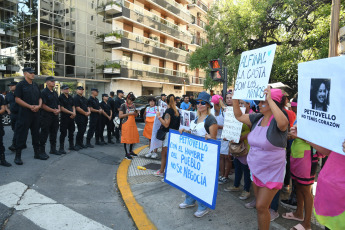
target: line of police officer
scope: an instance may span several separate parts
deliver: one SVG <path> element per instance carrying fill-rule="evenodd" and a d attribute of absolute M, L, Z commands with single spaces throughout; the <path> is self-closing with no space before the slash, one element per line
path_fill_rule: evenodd
<path fill-rule="evenodd" d="M 62 86 L 62 93 L 59 97 L 54 89 L 55 85 L 55 77 L 46 77 L 46 88 L 40 91 L 38 85 L 33 81 L 35 77 L 34 70 L 29 67 L 23 69 L 25 79 L 18 83 L 14 82 L 9 83 L 10 91 L 6 97 L 6 102 L 1 96 L 0 103 L 0 115 L 4 113 L 7 105 L 7 111 L 11 117 L 13 134 L 12 144 L 9 149 L 16 152 L 14 162 L 18 165 L 22 165 L 21 155 L 22 149 L 26 148 L 26 142 L 29 128 L 31 132 L 35 159 L 46 160 L 50 157 L 46 154 L 45 147 L 49 135 L 50 147 L 50 154 L 60 155 L 67 153 L 64 149 L 65 139 L 68 131 L 69 149 L 77 151 L 83 148 L 92 148 L 91 139 L 95 133 L 96 145 L 106 145 L 103 134 L 105 126 L 107 126 L 107 133 L 108 143 L 115 144 L 111 139 L 112 135 L 115 135 L 117 143 L 120 143 L 119 127 L 115 128 L 113 121 L 118 114 L 119 107 L 124 102 L 122 89 L 117 91 L 117 97 L 114 101 L 114 94 L 112 91 L 110 99 L 107 94 L 102 94 L 102 101 L 100 104 L 97 98 L 98 94 L 98 90 L 94 88 L 91 89 L 91 97 L 87 100 L 83 95 L 85 89 L 81 86 L 77 86 L 77 95 L 73 98 L 69 94 L 69 86 Z M 4 130 L 1 122 L 0 129 L 0 165 L 10 167 L 12 165 L 5 160 L 3 141 Z M 56 148 L 56 142 L 59 125 L 59 114 L 61 114 L 60 119 L 60 147 L 58 152 Z M 89 115 L 90 117 L 89 128 L 86 140 L 86 145 L 84 145 L 83 140 L 87 125 Z M 76 135 L 76 141 L 74 145 L 74 136 L 75 126 L 74 121 L 77 125 L 78 131 Z"/>

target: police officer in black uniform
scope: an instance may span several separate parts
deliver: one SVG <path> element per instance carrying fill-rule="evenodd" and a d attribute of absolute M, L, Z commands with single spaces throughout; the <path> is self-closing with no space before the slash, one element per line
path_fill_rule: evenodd
<path fill-rule="evenodd" d="M 46 88 L 42 90 L 41 94 L 42 100 L 41 121 L 40 126 L 41 130 L 40 135 L 40 152 L 45 154 L 45 145 L 47 140 L 49 134 L 50 146 L 50 154 L 61 155 L 56 149 L 57 131 L 58 133 L 59 123 L 60 104 L 57 93 L 54 89 L 55 85 L 55 78 L 51 76 L 46 78 Z"/>
<path fill-rule="evenodd" d="M 119 111 L 122 104 L 125 103 L 125 100 L 123 99 L 124 95 L 124 91 L 120 90 L 117 90 L 117 98 L 115 100 L 115 105 L 114 116 L 117 117 L 119 116 Z M 119 125 L 119 126 L 115 128 L 115 133 L 116 143 L 120 143 L 120 135 L 121 125 Z M 122 123 L 121 121 L 120 124 Z"/>
<path fill-rule="evenodd" d="M 77 151 L 83 148 L 87 148 L 87 146 L 83 144 L 83 140 L 84 134 L 85 133 L 88 121 L 88 117 L 89 117 L 91 112 L 87 105 L 87 99 L 83 96 L 84 90 L 83 86 L 78 86 L 77 89 L 77 94 L 74 98 L 74 103 L 76 110 L 76 116 L 75 121 L 77 125 L 78 131 L 76 137 L 76 145 L 75 147 L 76 151 Z"/>
<path fill-rule="evenodd" d="M 62 93 L 59 97 L 61 113 L 60 128 L 60 144 L 59 153 L 64 154 L 66 154 L 64 147 L 65 138 L 67 134 L 67 130 L 68 130 L 69 150 L 75 150 L 74 143 L 74 138 L 75 124 L 74 120 L 76 115 L 76 112 L 74 104 L 74 100 L 69 94 L 69 87 L 66 85 L 61 87 L 62 91 Z"/>
<path fill-rule="evenodd" d="M 105 126 L 107 126 L 107 134 L 108 142 L 109 144 L 113 144 L 115 143 L 111 140 L 112 136 L 111 130 L 112 124 L 112 111 L 110 105 L 107 103 L 109 98 L 107 94 L 102 94 L 102 101 L 100 105 L 103 111 L 101 117 L 101 126 L 100 133 L 101 141 L 104 142 L 104 139 L 103 134 Z"/>
<path fill-rule="evenodd" d="M 25 147 L 29 128 L 31 131 L 31 133 L 35 159 L 46 160 L 50 157 L 48 155 L 39 151 L 39 139 L 40 117 L 39 111 L 42 105 L 41 93 L 37 84 L 33 81 L 35 77 L 34 70 L 29 67 L 23 69 L 25 79 L 18 83 L 14 94 L 16 103 L 20 105 L 19 109 L 18 118 L 15 129 L 16 137 L 16 154 L 14 162 L 18 165 L 22 165 L 21 155 L 22 149 Z"/>
<path fill-rule="evenodd" d="M 16 142 L 15 127 L 18 116 L 19 109 L 19 105 L 15 102 L 15 99 L 14 92 L 16 88 L 17 82 L 11 82 L 7 85 L 9 86 L 10 90 L 7 94 L 5 99 L 6 109 L 7 113 L 10 115 L 11 121 L 11 127 L 13 132 L 12 145 L 8 148 L 10 149 L 8 150 L 15 151 Z"/>
<path fill-rule="evenodd" d="M 100 134 L 100 117 L 102 113 L 103 110 L 101 109 L 100 104 L 97 98 L 98 94 L 98 89 L 92 87 L 91 91 L 91 95 L 89 99 L 88 100 L 88 106 L 91 112 L 89 126 L 89 128 L 87 136 L 87 147 L 93 148 L 94 147 L 91 143 L 91 139 L 95 133 L 95 137 L 96 141 L 95 144 L 98 145 L 103 145 L 107 143 L 103 142 L 99 142 Z"/>
<path fill-rule="evenodd" d="M 111 91 L 108 100 L 107 104 L 110 106 L 112 112 L 112 116 L 111 120 L 110 129 L 113 136 L 115 136 L 115 128 L 114 121 L 113 121 L 115 117 L 115 95 L 113 91 Z"/>
<path fill-rule="evenodd" d="M 5 148 L 3 144 L 3 137 L 5 134 L 2 122 L 0 122 L 0 166 L 1 165 L 6 167 L 10 167 L 12 165 L 6 161 L 5 158 Z M 6 109 L 4 97 L 0 96 L 0 121 L 2 120 L 2 114 L 5 113 Z"/>

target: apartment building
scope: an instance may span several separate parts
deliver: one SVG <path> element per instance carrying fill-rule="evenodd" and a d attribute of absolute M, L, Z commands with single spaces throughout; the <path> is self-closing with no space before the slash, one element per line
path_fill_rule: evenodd
<path fill-rule="evenodd" d="M 112 25 L 112 30 L 107 33 L 98 35 L 104 44 L 104 50 L 111 53 L 111 59 L 102 66 L 106 79 L 111 79 L 111 84 L 110 88 L 113 90 L 122 89 L 130 89 L 136 95 L 158 95 L 162 93 L 168 94 L 173 93 L 177 95 L 190 94 L 202 91 L 206 73 L 200 70 L 192 71 L 188 68 L 187 60 L 192 52 L 194 51 L 206 41 L 205 36 L 206 15 L 210 2 L 183 0 L 124 0 L 122 1 L 108 1 L 98 6 L 99 10 L 98 13 L 102 15 L 108 23 Z"/>
<path fill-rule="evenodd" d="M 53 75 L 58 79 L 57 86 L 68 83 L 72 88 L 82 84 L 86 89 L 87 95 L 94 86 L 106 92 L 122 89 L 127 92 L 132 91 L 137 95 L 158 95 L 162 93 L 173 93 L 177 95 L 196 93 L 203 90 L 203 82 L 207 74 L 201 70 L 190 71 L 187 62 L 189 55 L 206 41 L 204 28 L 207 22 L 205 16 L 212 1 L 183 0 L 37 0 L 0 0 L 0 90 L 5 90 L 9 81 L 22 79 L 21 69 L 29 65 L 38 71 L 38 80 L 42 85 L 44 76 Z"/>

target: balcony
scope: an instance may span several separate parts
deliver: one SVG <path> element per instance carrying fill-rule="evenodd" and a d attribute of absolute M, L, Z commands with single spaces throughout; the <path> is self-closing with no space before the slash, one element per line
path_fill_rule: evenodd
<path fill-rule="evenodd" d="M 167 10 L 168 12 L 172 13 L 181 18 L 189 23 L 193 20 L 192 19 L 190 12 L 180 4 L 178 3 L 174 0 L 148 0 L 151 2 L 155 3 L 160 6 Z"/>
<path fill-rule="evenodd" d="M 104 34 L 97 35 L 98 40 L 99 39 L 102 39 L 103 42 L 109 44 L 120 44 L 121 42 L 122 34 L 118 32 L 114 31 L 113 32 Z"/>
<path fill-rule="evenodd" d="M 190 8 L 192 8 L 196 7 L 196 9 L 197 9 L 203 13 L 207 13 L 208 12 L 208 8 L 205 4 L 198 0 L 193 0 L 192 3 L 193 4 L 188 4 L 189 9 Z"/>
<path fill-rule="evenodd" d="M 184 84 L 184 81 L 187 85 L 190 82 L 187 73 L 181 72 L 174 70 L 159 67 L 145 64 L 139 62 L 125 61 L 114 61 L 114 63 L 119 63 L 121 66 L 121 71 L 119 76 L 113 76 L 117 77 L 133 79 L 158 82 L 167 83 Z"/>
<path fill-rule="evenodd" d="M 139 52 L 140 53 L 144 53 L 147 55 L 156 56 L 164 59 L 168 59 L 174 61 L 172 62 L 177 62 L 186 63 L 189 56 L 189 52 L 183 49 L 183 47 L 179 48 L 172 47 L 158 41 L 158 37 L 153 37 L 147 38 L 143 36 L 126 31 L 119 30 L 115 33 L 122 34 L 121 45 L 110 46 L 114 49 L 119 49 L 124 48 Z"/>
<path fill-rule="evenodd" d="M 200 31 L 201 29 L 201 31 L 205 30 L 207 24 L 199 18 L 195 18 L 193 15 L 192 19 L 193 19 L 190 25 L 190 27 L 194 27 Z"/>
<path fill-rule="evenodd" d="M 201 46 L 205 44 L 206 44 L 206 39 L 200 38 L 202 37 L 194 36 L 192 38 L 191 44 L 194 45 Z"/>
<path fill-rule="evenodd" d="M 121 65 L 117 62 L 107 62 L 103 65 L 100 65 L 95 68 L 100 69 L 101 69 L 104 74 L 120 74 Z"/>
<path fill-rule="evenodd" d="M 205 81 L 205 78 L 196 77 L 192 77 L 192 80 L 191 85 L 196 85 L 203 86 Z"/>
<path fill-rule="evenodd" d="M 12 74 L 13 73 L 18 72 L 20 70 L 20 66 L 18 65 L 13 57 L 9 56 L 0 55 L 0 71 L 5 71 Z"/>
<path fill-rule="evenodd" d="M 178 26 L 162 18 L 155 14 L 129 2 L 125 2 L 123 9 L 122 14 L 115 15 L 117 20 L 121 20 L 120 16 L 124 17 L 136 22 L 141 26 L 156 30 L 158 32 L 164 33 L 176 39 L 184 42 L 189 43 L 191 38 L 191 34 L 187 31 L 180 30 Z"/>
<path fill-rule="evenodd" d="M 113 1 L 109 1 L 105 4 L 102 3 L 101 5 L 97 7 L 97 13 L 101 13 L 105 12 L 105 14 L 110 15 L 112 15 L 117 14 L 122 12 L 122 8 L 123 2 L 122 0 L 116 0 L 118 1 L 111 0 Z"/>

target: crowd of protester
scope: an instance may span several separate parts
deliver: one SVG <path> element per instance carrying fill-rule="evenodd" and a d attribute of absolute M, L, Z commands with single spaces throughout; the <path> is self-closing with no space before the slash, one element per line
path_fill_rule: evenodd
<path fill-rule="evenodd" d="M 144 116 L 145 124 L 143 135 L 151 142 L 154 122 L 157 117 L 161 125 L 155 137 L 162 141 L 161 168 L 153 175 L 164 177 L 167 158 L 169 134 L 170 129 L 177 130 L 181 133 L 186 132 L 208 139 L 219 140 L 221 145 L 218 184 L 226 184 L 230 182 L 229 175 L 235 173 L 233 183 L 223 189 L 229 192 L 241 192 L 239 199 L 249 199 L 252 185 L 255 197 L 251 202 L 245 204 L 245 208 L 257 208 L 258 229 L 269 229 L 270 222 L 279 217 L 278 210 L 280 191 L 291 192 L 290 199 L 280 201 L 283 206 L 295 209 L 295 211 L 282 214 L 282 218 L 301 222 L 290 229 L 311 229 L 311 218 L 313 211 L 318 221 L 329 229 L 345 229 L 345 185 L 344 172 L 345 156 L 299 138 L 297 134 L 297 93 L 290 101 L 281 89 L 273 89 L 266 87 L 264 102 L 232 99 L 232 91 L 227 92 L 225 100 L 221 95 L 211 95 L 202 91 L 195 100 L 193 95 L 184 95 L 182 98 L 163 94 L 158 101 L 150 96 Z M 124 143 L 125 157 L 130 160 L 136 155 L 133 151 L 134 144 L 139 143 L 139 134 L 135 119 L 139 115 L 135 105 L 135 96 L 130 91 L 125 98 L 123 90 L 118 90 L 116 98 L 113 91 L 110 95 L 102 94 L 102 102 L 97 101 L 98 89 L 92 88 L 89 100 L 84 97 L 84 87 L 77 86 L 77 95 L 73 98 L 70 94 L 68 85 L 62 86 L 62 93 L 59 97 L 54 90 L 55 81 L 53 77 L 46 78 L 46 88 L 41 92 L 34 81 L 34 71 L 30 68 L 24 68 L 25 79 L 19 83 L 13 82 L 9 83 L 10 90 L 5 99 L 0 96 L 0 115 L 6 111 L 11 115 L 13 134 L 12 145 L 8 148 L 15 153 L 14 163 L 22 166 L 21 153 L 25 147 L 29 128 L 31 132 L 35 159 L 46 160 L 50 158 L 44 149 L 49 135 L 50 154 L 60 155 L 65 153 L 64 142 L 68 132 L 69 150 L 76 151 L 86 148 L 94 148 L 90 141 L 95 134 L 95 145 Z M 224 112 L 232 105 L 235 118 L 243 124 L 239 144 L 221 138 L 224 122 Z M 195 216 L 201 218 L 210 211 L 205 205 L 186 193 L 186 199 L 178 206 L 183 209 L 198 205 Z M 180 128 L 180 110 L 196 111 L 196 119 L 189 122 L 189 129 Z M 0 147 L 1 165 L 8 167 L 12 165 L 6 161 L 3 142 L 4 129 L 1 125 L 0 132 Z M 319 174 L 315 198 L 312 193 L 318 166 L 318 158 L 328 158 Z M 149 158 L 158 158 L 157 149 L 144 155 Z M 57 133 L 60 127 L 59 150 L 56 149 Z M 107 142 L 102 134 L 107 126 Z M 83 138 L 89 123 L 85 145 Z M 74 139 L 75 123 L 79 129 Z M 243 190 L 240 183 L 243 176 Z M 161 107 L 166 108 L 162 115 Z M 342 146 L 345 153 L 345 141 Z M 115 135 L 115 143 L 111 140 Z M 241 107 L 245 110 L 243 114 Z"/>

